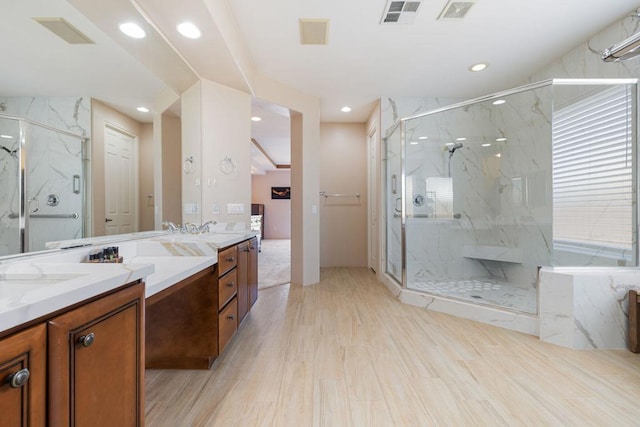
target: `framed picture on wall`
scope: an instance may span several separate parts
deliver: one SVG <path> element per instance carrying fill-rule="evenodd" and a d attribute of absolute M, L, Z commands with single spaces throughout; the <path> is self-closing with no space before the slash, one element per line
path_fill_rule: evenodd
<path fill-rule="evenodd" d="M 271 187 L 271 199 L 290 199 L 290 196 L 291 192 L 290 187 Z"/>

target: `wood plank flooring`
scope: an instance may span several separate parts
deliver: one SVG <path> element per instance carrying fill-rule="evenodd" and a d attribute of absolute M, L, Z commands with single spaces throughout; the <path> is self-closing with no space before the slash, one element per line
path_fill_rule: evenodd
<path fill-rule="evenodd" d="M 320 284 L 306 287 L 284 285 L 262 290 L 256 304 L 231 343 L 210 371 L 147 370 L 146 375 L 146 421 L 149 426 L 511 426 L 525 425 L 640 426 L 640 356 L 626 351 L 575 351 L 541 342 L 535 337 L 400 304 L 368 269 L 322 269 Z"/>

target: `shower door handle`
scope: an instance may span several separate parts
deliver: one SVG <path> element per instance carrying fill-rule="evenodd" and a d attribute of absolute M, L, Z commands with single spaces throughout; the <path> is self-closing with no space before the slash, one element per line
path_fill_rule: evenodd
<path fill-rule="evenodd" d="M 30 213 L 35 213 L 39 211 L 39 200 L 36 198 L 29 198 L 28 200 L 29 210 L 31 207 L 31 202 L 36 202 L 36 207 L 34 210 L 30 210 L 29 214 Z"/>
<path fill-rule="evenodd" d="M 391 178 L 391 188 L 392 194 L 397 194 L 397 175 L 395 174 L 393 174 Z"/>
<path fill-rule="evenodd" d="M 395 199 L 395 208 L 394 208 L 396 213 L 401 213 L 402 211 L 402 205 L 401 207 L 402 202 L 402 198 L 400 197 Z M 398 207 L 398 204 L 400 204 L 400 207 Z M 399 202 L 401 203 L 398 203 Z"/>

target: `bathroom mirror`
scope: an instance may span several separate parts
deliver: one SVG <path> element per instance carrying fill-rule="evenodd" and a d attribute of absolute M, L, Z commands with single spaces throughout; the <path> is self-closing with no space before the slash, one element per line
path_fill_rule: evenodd
<path fill-rule="evenodd" d="M 5 62 L 0 73 L 0 134 L 7 136 L 0 138 L 0 174 L 4 189 L 0 196 L 0 231 L 0 258 L 15 254 L 22 238 L 28 251 L 43 251 L 45 241 L 70 239 L 109 234 L 109 217 L 101 206 L 109 196 L 96 191 L 91 195 L 89 187 L 105 177 L 104 142 L 92 141 L 97 127 L 113 121 L 105 115 L 97 125 L 92 101 L 96 100 L 106 110 L 126 114 L 126 120 L 145 124 L 146 139 L 152 140 L 152 113 L 137 113 L 136 107 L 144 105 L 150 108 L 166 86 L 157 76 L 152 74 L 135 58 L 122 49 L 68 2 L 64 0 L 31 0 L 27 2 L 15 2 L 4 8 L 0 21 L 0 35 L 13 42 L 0 45 L 0 56 L 12 59 Z M 61 17 L 89 39 L 86 44 L 69 43 L 33 18 L 42 17 Z M 154 184 L 152 179 L 148 182 L 137 182 L 135 204 L 147 207 L 152 213 L 155 209 Z M 153 177 L 153 150 L 143 152 L 137 147 L 138 157 L 148 160 L 146 165 L 137 164 L 134 169 L 136 178 L 143 174 Z M 19 212 L 31 213 L 30 229 L 25 233 L 20 230 Z M 26 176 L 30 194 L 21 199 L 18 194 L 19 183 Z M 143 229 L 153 229 L 153 212 L 150 221 Z M 106 141 L 106 129 L 97 129 Z M 106 224 L 103 229 L 93 226 L 101 221 Z M 17 149 L 29 138 L 21 153 Z M 46 184 L 55 182 L 57 186 L 50 188 Z M 55 235 L 46 235 L 47 231 L 56 231 Z M 117 122 L 112 128 L 122 130 Z M 18 155 L 24 154 L 25 164 Z"/>

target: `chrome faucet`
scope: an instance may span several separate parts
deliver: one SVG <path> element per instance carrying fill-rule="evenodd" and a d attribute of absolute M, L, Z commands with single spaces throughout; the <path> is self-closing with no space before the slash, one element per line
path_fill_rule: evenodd
<path fill-rule="evenodd" d="M 211 225 L 215 225 L 218 223 L 214 220 L 210 220 L 208 221 L 207 221 L 198 227 L 199 231 L 199 233 L 203 233 L 211 231 L 210 230 L 209 226 Z"/>
<path fill-rule="evenodd" d="M 161 224 L 166 227 L 167 227 L 167 230 L 171 232 L 173 232 L 180 231 L 180 227 L 177 226 L 177 225 L 170 221 L 165 221 Z"/>
<path fill-rule="evenodd" d="M 185 223 L 182 227 L 180 231 L 183 233 L 197 234 L 199 233 L 198 228 L 198 226 L 192 223 Z"/>

